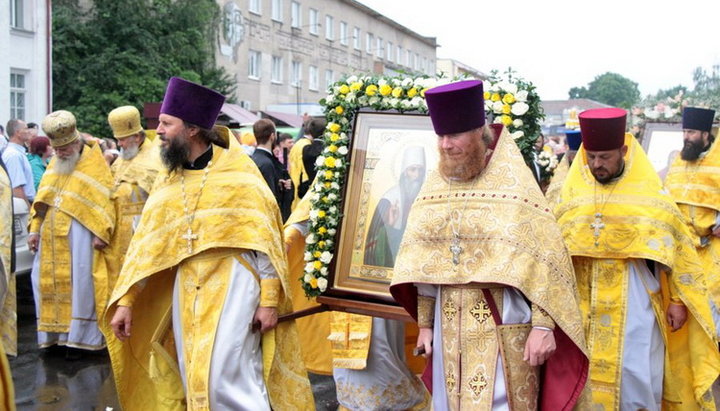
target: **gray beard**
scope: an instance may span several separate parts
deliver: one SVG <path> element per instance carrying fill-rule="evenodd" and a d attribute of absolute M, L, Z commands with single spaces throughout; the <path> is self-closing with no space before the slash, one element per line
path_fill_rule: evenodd
<path fill-rule="evenodd" d="M 120 154 L 123 160 L 128 161 L 132 159 L 138 154 L 139 150 L 139 146 L 136 145 L 131 147 L 127 149 L 121 148 L 120 150 Z"/>
<path fill-rule="evenodd" d="M 67 175 L 71 174 L 74 170 L 78 161 L 79 161 L 80 153 L 76 152 L 66 159 L 62 159 L 59 157 L 56 158 L 55 169 L 57 173 L 63 175 Z"/>

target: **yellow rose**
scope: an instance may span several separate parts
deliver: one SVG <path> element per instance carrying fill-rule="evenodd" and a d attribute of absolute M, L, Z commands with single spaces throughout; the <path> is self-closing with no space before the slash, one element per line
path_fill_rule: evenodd
<path fill-rule="evenodd" d="M 368 96 L 373 96 L 378 92 L 378 88 L 377 86 L 373 84 L 374 85 L 369 85 L 365 90 L 365 94 Z"/>
<path fill-rule="evenodd" d="M 392 92 L 393 97 L 397 98 L 401 97 L 403 93 L 403 89 L 401 87 L 397 87 L 393 89 Z"/>
<path fill-rule="evenodd" d="M 325 160 L 324 165 L 329 168 L 334 168 L 335 166 L 336 161 L 334 157 L 327 157 Z"/>
<path fill-rule="evenodd" d="M 322 263 L 320 261 L 316 260 L 313 264 L 314 268 L 319 270 L 322 266 Z"/>
<path fill-rule="evenodd" d="M 318 258 L 323 254 L 319 251 L 315 251 L 313 254 L 313 256 L 316 258 Z"/>
<path fill-rule="evenodd" d="M 502 113 L 505 114 L 510 114 L 511 112 L 511 106 L 507 104 L 504 104 L 502 108 Z"/>
<path fill-rule="evenodd" d="M 335 145 L 333 144 L 329 146 L 328 149 L 331 152 L 336 152 L 338 149 L 339 148 Z"/>
<path fill-rule="evenodd" d="M 313 288 L 317 288 L 317 282 L 318 284 L 317 278 L 313 277 L 312 277 L 309 284 Z"/>
<path fill-rule="evenodd" d="M 487 100 L 491 98 L 491 95 L 489 91 L 485 91 L 484 94 L 484 99 Z"/>
<path fill-rule="evenodd" d="M 502 101 L 506 104 L 511 104 L 515 102 L 516 101 L 514 95 L 510 93 L 507 94 L 502 97 Z"/>
<path fill-rule="evenodd" d="M 342 106 L 338 106 L 335 108 L 335 112 L 339 115 L 342 115 L 344 111 L 344 108 Z"/>
<path fill-rule="evenodd" d="M 339 92 L 342 94 L 346 94 L 349 93 L 350 89 L 347 85 L 343 85 L 339 88 Z"/>
<path fill-rule="evenodd" d="M 327 233 L 327 228 L 323 226 L 318 229 L 318 233 L 323 234 Z"/>
<path fill-rule="evenodd" d="M 379 90 L 381 95 L 383 96 L 387 96 L 391 94 L 393 90 L 393 89 L 390 85 L 386 84 L 385 84 L 381 86 Z"/>
<path fill-rule="evenodd" d="M 332 133 L 330 137 L 331 141 L 334 142 L 338 141 L 340 138 L 340 136 L 336 133 Z"/>
<path fill-rule="evenodd" d="M 318 247 L 320 248 L 324 248 L 326 243 L 324 242 L 326 241 L 319 241 L 317 244 Z"/>
<path fill-rule="evenodd" d="M 320 218 L 324 218 L 326 216 L 326 212 L 323 210 L 319 210 L 318 213 L 318 217 Z"/>
<path fill-rule="evenodd" d="M 328 126 L 329 130 L 334 133 L 337 133 L 341 128 L 339 124 L 335 123 L 330 123 Z"/>
<path fill-rule="evenodd" d="M 331 184 L 330 182 L 326 182 L 325 184 L 324 182 L 324 187 L 327 189 L 331 188 Z M 322 200 L 322 201 L 327 203 L 327 197 L 323 197 Z"/>
<path fill-rule="evenodd" d="M 354 83 L 350 85 L 350 90 L 355 91 L 361 90 L 362 84 L 363 83 L 357 82 Z"/>
<path fill-rule="evenodd" d="M 334 175 L 334 173 L 332 171 L 328 170 L 326 171 L 325 172 L 325 179 L 328 180 L 332 179 Z"/>
<path fill-rule="evenodd" d="M 491 101 L 493 101 L 493 102 L 501 100 L 499 93 L 493 93 L 491 96 Z"/>
<path fill-rule="evenodd" d="M 421 92 L 421 96 L 424 98 L 425 97 L 425 93 L 428 89 L 429 88 L 424 88 Z"/>
<path fill-rule="evenodd" d="M 503 114 L 501 117 L 501 123 L 507 127 L 508 126 L 511 124 L 512 124 L 512 119 L 510 116 Z"/>
<path fill-rule="evenodd" d="M 413 98 L 414 97 L 418 94 L 418 90 L 415 88 L 410 88 L 412 89 L 408 90 L 407 95 L 409 98 Z"/>

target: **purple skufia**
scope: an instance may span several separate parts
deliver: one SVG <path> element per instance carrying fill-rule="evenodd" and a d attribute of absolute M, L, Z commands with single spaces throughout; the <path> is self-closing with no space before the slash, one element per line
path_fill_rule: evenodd
<path fill-rule="evenodd" d="M 172 77 L 169 81 L 160 111 L 161 114 L 167 114 L 181 119 L 186 122 L 205 129 L 211 129 L 215 123 L 225 100 L 224 96 L 216 91 L 178 77 Z"/>
<path fill-rule="evenodd" d="M 438 135 L 461 133 L 482 127 L 485 123 L 484 99 L 482 82 L 477 80 L 468 80 L 435 87 L 426 91 L 425 96 L 428 108 L 435 132 Z"/>
<path fill-rule="evenodd" d="M 710 132 L 712 128 L 715 112 L 714 110 L 696 107 L 684 107 L 682 117 L 683 129 L 690 129 Z"/>

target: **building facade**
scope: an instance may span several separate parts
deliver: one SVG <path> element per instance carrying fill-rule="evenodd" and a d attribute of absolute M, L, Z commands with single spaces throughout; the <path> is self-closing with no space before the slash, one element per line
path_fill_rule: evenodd
<path fill-rule="evenodd" d="M 18 118 L 39 124 L 47 113 L 51 110 L 52 94 L 51 50 L 51 0 L 9 0 L 9 6 L 6 2 L 7 13 L 0 13 L 0 27 L 6 27 L 0 33 L 0 123 L 4 126 L 9 119 Z"/>
<path fill-rule="evenodd" d="M 326 96 L 326 87 L 348 74 L 374 73 L 378 74 L 419 73 L 431 75 L 436 74 L 436 39 L 418 34 L 354 0 L 218 0 L 222 13 L 222 25 L 219 35 L 216 56 L 217 63 L 234 76 L 237 83 L 236 99 L 243 108 L 254 110 L 265 110 L 269 107 L 300 115 Z"/>
<path fill-rule="evenodd" d="M 437 71 L 438 73 L 450 78 L 463 77 L 481 80 L 487 80 L 488 75 L 473 67 L 453 59 L 437 59 Z"/>

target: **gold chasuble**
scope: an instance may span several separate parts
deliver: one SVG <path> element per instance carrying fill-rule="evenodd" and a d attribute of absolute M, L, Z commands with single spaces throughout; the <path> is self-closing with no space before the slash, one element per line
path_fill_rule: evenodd
<path fill-rule="evenodd" d="M 292 213 L 285 224 L 284 237 L 288 253 L 289 286 L 291 291 L 293 310 L 297 311 L 314 307 L 319 305 L 314 298 L 310 299 L 306 297 L 301 281 L 304 271 L 305 261 L 304 257 L 305 247 L 305 238 L 302 233 L 291 225 L 298 223 L 302 223 L 309 220 L 310 202 L 306 194 Z M 330 333 L 330 312 L 322 312 L 301 318 L 296 320 L 303 359 L 307 370 L 317 374 L 332 375 L 332 351 L 328 337 Z"/>
<path fill-rule="evenodd" d="M 720 370 L 720 358 L 714 338 L 714 328 L 706 293 L 705 276 L 698 262 L 690 234 L 681 214 L 671 197 L 663 190 L 661 182 L 642 149 L 631 134 L 626 134 L 624 143 L 628 146 L 623 173 L 615 183 L 603 185 L 596 182 L 587 165 L 585 149 L 581 148 L 571 167 L 556 210 L 564 237 L 574 262 L 586 334 L 591 355 L 590 382 L 593 404 L 607 410 L 620 410 L 620 400 L 623 351 L 628 300 L 629 267 L 631 259 L 650 260 L 670 269 L 660 279 L 660 292 L 649 292 L 655 316 L 666 345 L 663 390 L 663 409 L 692 410 L 714 410 L 710 389 Z M 672 299 L 685 305 L 688 310 L 687 323 L 679 330 L 671 333 L 667 323 L 666 308 Z"/>
<path fill-rule="evenodd" d="M 168 174 L 164 167 L 158 176 L 128 250 L 127 256 L 101 325 L 107 339 L 119 398 L 124 410 L 208 410 L 210 358 L 220 315 L 229 285 L 230 268 L 235 260 L 254 273 L 249 264 L 239 256 L 243 251 L 254 250 L 265 253 L 276 270 L 282 286 L 277 310 L 280 315 L 291 312 L 292 306 L 285 251 L 282 236 L 282 222 L 275 200 L 254 163 L 244 152 L 235 139 L 229 138 L 229 130 L 222 128 L 223 139 L 230 144 L 229 150 L 213 145 L 213 158 L 207 172 L 184 170 L 184 184 L 188 197 L 198 202 L 192 226 L 188 227 L 179 173 Z M 294 322 L 284 322 L 262 336 L 263 372 L 271 406 L 277 410 L 300 410 L 315 409 L 312 393 L 302 361 L 301 351 Z M 176 274 L 181 270 L 195 277 L 179 288 L 184 330 L 193 330 L 182 343 L 192 365 L 187 368 L 187 404 L 180 374 L 172 328 L 172 297 Z M 113 335 L 110 323 L 120 297 L 133 294 L 132 289 L 137 291 L 134 296 L 132 334 L 124 344 Z M 187 301 L 195 301 L 201 308 L 216 305 L 216 309 L 202 309 L 203 317 L 191 325 L 193 314 L 186 312 L 192 305 Z M 255 276 L 237 281 L 260 281 Z M 228 367 L 245 367 L 247 364 L 227 364 Z M 205 177 L 207 187 L 198 197 Z M 236 327 L 249 327 L 248 323 Z"/>
<path fill-rule="evenodd" d="M 4 168 L 0 166 L 0 306 L 2 310 L 0 317 L 3 342 L 0 346 L 0 409 L 7 410 L 15 410 L 14 389 L 10 368 L 6 355 L 8 345 L 16 350 L 15 277 L 12 269 L 11 260 L 13 243 L 12 239 L 13 231 L 13 202 L 12 189 L 9 178 Z M 12 298 L 11 305 L 7 301 Z M 17 355 L 15 350 L 12 355 Z"/>
<path fill-rule="evenodd" d="M 38 331 L 61 333 L 69 333 L 72 303 L 72 290 L 71 275 L 72 259 L 68 235 L 72 220 L 76 220 L 94 235 L 109 245 L 115 222 L 115 211 L 110 197 L 113 184 L 110 170 L 98 145 L 94 142 L 89 142 L 84 145 L 79 159 L 72 173 L 64 175 L 56 171 L 57 158 L 52 159 L 41 181 L 31 212 L 30 232 L 39 232 L 41 253 L 40 264 L 40 315 L 38 321 Z M 107 276 L 107 259 L 111 258 L 109 247 L 101 251 L 93 249 L 93 265 L 92 270 L 97 319 L 101 318 L 111 290 Z M 44 217 L 39 212 L 40 204 L 48 206 Z"/>
<path fill-rule="evenodd" d="M 114 202 L 116 217 L 115 230 L 110 245 L 113 258 L 108 267 L 108 273 L 111 290 L 116 280 L 123 263 L 133 233 L 143 209 L 146 200 L 151 190 L 156 177 L 162 165 L 159 153 L 159 147 L 156 142 L 160 139 L 152 141 L 146 138 L 135 157 L 129 160 L 125 160 L 120 157 L 114 162 L 111 168 L 115 182 L 112 198 Z"/>
<path fill-rule="evenodd" d="M 289 175 L 293 184 L 294 192 L 294 198 L 290 209 L 295 210 L 301 199 L 298 195 L 298 189 L 301 184 L 309 179 L 308 173 L 305 169 L 302 157 L 303 148 L 311 143 L 310 139 L 301 136 L 295 143 L 291 149 L 289 155 Z"/>
<path fill-rule="evenodd" d="M 705 273 L 709 292 L 716 307 L 720 307 L 720 238 L 711 235 L 712 229 L 718 222 L 718 214 L 720 210 L 720 144 L 716 139 L 706 154 L 695 161 L 685 161 L 678 155 L 669 170 L 665 182 L 666 187 L 684 215 L 693 239 Z"/>
<path fill-rule="evenodd" d="M 450 410 L 492 409 L 495 370 L 499 350 L 497 328 L 481 289 L 489 288 L 501 307 L 502 286 L 516 288 L 532 304 L 533 324 L 554 327 L 557 349 L 544 365 L 541 382 L 536 378 L 518 383 L 520 390 L 508 390 L 508 399 L 520 409 L 569 410 L 575 405 L 587 379 L 588 361 L 572 265 L 553 214 L 514 142 L 504 127 L 493 124 L 491 128 L 497 137 L 486 168 L 474 180 L 467 182 L 448 182 L 437 172 L 430 174 L 412 207 L 394 270 L 391 289 L 392 296 L 415 318 L 425 322 L 422 314 L 427 296 L 419 301 L 415 284 L 431 284 L 441 286 L 438 298 L 443 350 L 432 355 L 443 355 L 445 387 L 432 387 L 433 391 L 446 389 Z M 521 364 L 522 359 L 504 361 L 506 375 Z M 541 316 L 550 322 L 535 323 Z M 540 385 L 539 400 L 526 400 L 537 396 Z M 455 242 L 454 227 L 459 241 Z M 519 340 L 521 351 L 525 343 Z M 428 383 L 427 369 L 424 380 Z"/>
<path fill-rule="evenodd" d="M 566 179 L 570 166 L 567 153 L 565 154 L 556 168 L 546 191 L 545 196 L 549 205 L 553 208 L 559 201 L 562 187 Z"/>

